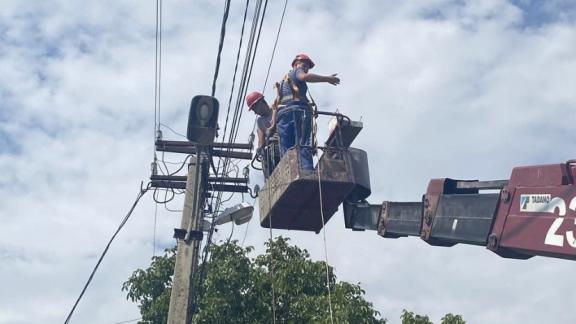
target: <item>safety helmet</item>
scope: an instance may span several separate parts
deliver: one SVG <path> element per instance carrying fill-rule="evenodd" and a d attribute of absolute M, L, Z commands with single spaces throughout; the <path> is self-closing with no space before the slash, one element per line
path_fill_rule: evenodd
<path fill-rule="evenodd" d="M 299 53 L 294 59 L 291 66 L 294 67 L 296 62 L 299 61 L 305 61 L 309 63 L 310 68 L 313 68 L 315 65 L 313 61 L 311 60 L 309 56 L 303 53 Z"/>
<path fill-rule="evenodd" d="M 263 94 L 257 91 L 254 91 L 246 96 L 245 100 L 249 110 L 252 110 L 253 106 L 259 101 L 264 98 Z"/>

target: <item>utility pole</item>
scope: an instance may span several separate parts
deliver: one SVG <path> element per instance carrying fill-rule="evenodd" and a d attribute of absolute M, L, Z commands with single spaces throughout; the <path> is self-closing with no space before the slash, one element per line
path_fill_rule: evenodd
<path fill-rule="evenodd" d="M 192 322 L 196 297 L 195 276 L 197 269 L 201 242 L 203 238 L 204 209 L 205 193 L 212 195 L 215 191 L 234 192 L 248 192 L 247 179 L 235 178 L 230 178 L 226 176 L 218 177 L 217 173 L 212 177 L 208 177 L 209 170 L 208 161 L 214 157 L 252 160 L 252 144 L 222 143 L 214 143 L 217 127 L 219 104 L 216 98 L 208 96 L 195 96 L 191 102 L 188 122 L 187 137 L 188 141 L 165 141 L 158 137 L 155 145 L 158 151 L 189 154 L 196 157 L 195 162 L 191 162 L 188 166 L 188 173 L 186 177 L 172 175 L 162 176 L 153 173 L 151 177 L 151 186 L 155 188 L 185 189 L 185 197 L 181 224 L 180 228 L 174 230 L 174 237 L 178 239 L 175 265 L 169 310 L 167 324 L 187 324 Z"/>
<path fill-rule="evenodd" d="M 198 256 L 203 233 L 200 227 L 203 222 L 204 181 L 203 177 L 205 168 L 202 154 L 199 149 L 196 153 L 196 161 L 189 164 L 186 186 L 184 205 L 180 229 L 175 229 L 175 235 L 178 239 L 175 266 L 168 318 L 167 324 L 184 324 L 191 323 L 193 314 L 192 307 L 195 295 L 194 278 L 198 265 Z"/>

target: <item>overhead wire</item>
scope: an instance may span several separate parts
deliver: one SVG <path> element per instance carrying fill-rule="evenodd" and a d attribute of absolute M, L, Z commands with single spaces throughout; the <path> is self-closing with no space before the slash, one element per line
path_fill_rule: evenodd
<path fill-rule="evenodd" d="M 161 122 L 161 79 L 162 51 L 161 53 L 162 45 L 162 0 L 156 0 L 155 35 L 155 76 L 154 87 L 155 85 L 154 94 L 154 136 L 153 140 L 154 150 L 154 163 L 153 161 L 154 168 L 153 172 L 157 171 L 157 167 L 156 140 L 161 137 L 161 132 L 160 128 Z M 155 203 L 153 233 L 153 257 L 156 253 L 156 237 L 157 225 L 158 203 L 154 198 Z M 162 162 L 168 171 L 168 169 L 164 160 L 163 153 L 162 155 Z"/>
<path fill-rule="evenodd" d="M 283 9 L 275 40 L 272 52 L 268 66 L 265 80 L 262 89 L 262 93 L 264 94 L 268 80 L 275 54 L 276 50 L 283 24 L 286 11 L 288 3 L 288 0 L 285 0 Z M 257 120 L 257 116 L 255 116 L 253 125 L 252 129 L 252 133 L 254 133 L 256 126 Z"/>
<path fill-rule="evenodd" d="M 247 46 L 241 80 L 237 94 L 237 98 L 233 116 L 231 129 L 228 135 L 228 143 L 232 144 L 235 136 L 235 130 L 239 119 L 238 114 L 243 95 L 245 92 L 246 82 L 246 78 L 248 71 L 248 66 L 250 63 L 250 58 L 252 54 L 253 45 L 261 8 L 262 0 L 258 0 L 255 7 L 249 41 Z M 219 210 L 219 208 L 222 203 L 222 192 L 220 191 L 217 195 L 214 210 Z M 228 158 L 224 158 L 222 176 L 226 174 L 229 167 L 230 159 Z M 211 243 L 209 234 L 209 239 L 207 242 L 206 251 Z M 213 230 L 214 224 L 211 227 L 211 233 Z M 230 152 L 230 146 L 228 146 L 228 152 Z"/>
<path fill-rule="evenodd" d="M 212 89 L 212 96 L 215 96 L 215 86 L 219 68 L 221 51 L 222 51 L 226 28 L 225 27 L 229 12 L 230 0 L 227 0 L 225 6 L 220 37 L 217 61 Z M 214 230 L 215 222 L 215 217 L 213 217 L 207 241 L 204 247 L 204 251 L 203 262 L 201 268 L 201 272 L 199 277 L 198 286 L 201 286 L 205 269 L 204 265 L 208 257 L 209 246 L 210 246 L 212 234 Z M 220 170 L 220 164 L 223 163 L 222 172 L 222 178 L 227 172 L 227 167 L 229 162 L 228 158 L 218 160 L 218 168 L 214 167 L 214 163 L 211 157 L 210 162 L 216 177 Z M 242 41 L 246 17 L 249 4 L 247 0 L 239 47 L 238 52 L 241 52 Z M 217 193 L 216 208 L 213 208 L 215 214 L 219 208 L 220 202 L 221 204 L 222 190 Z M 224 128 L 223 141 L 225 141 L 227 126 L 228 128 L 228 121 L 230 109 L 230 105 L 229 105 L 225 124 Z M 234 83 L 236 75 L 239 58 L 239 54 L 238 53 L 233 82 L 231 91 L 234 92 Z M 193 304 L 197 305 L 197 300 L 200 294 L 194 296 Z M 211 206 L 214 202 L 214 194 L 211 199 Z M 228 147 L 228 152 L 230 151 L 230 147 Z"/>
<path fill-rule="evenodd" d="M 236 140 L 239 128 L 239 124 L 244 110 L 241 108 L 243 100 L 246 95 L 250 82 L 255 58 L 257 51 L 263 19 L 260 19 L 260 25 L 258 22 L 261 10 L 262 0 L 258 1 L 259 6 L 254 18 L 256 22 L 253 26 L 251 33 L 251 44 L 249 48 L 249 55 L 246 55 L 244 71 L 245 75 L 244 81 L 242 84 L 241 90 L 238 94 L 236 105 L 236 110 L 238 117 L 234 121 L 232 127 L 233 131 L 230 133 L 234 134 L 231 138 L 231 143 Z M 264 18 L 268 0 L 265 0 L 264 9 L 261 17 Z M 258 29 L 258 33 L 256 36 L 256 29 Z M 256 44 L 254 45 L 254 39 L 256 39 Z"/>
<path fill-rule="evenodd" d="M 220 39 L 219 44 L 215 69 L 213 82 L 212 87 L 212 96 L 215 97 L 216 88 L 216 84 L 218 76 L 220 65 L 221 57 L 221 53 L 223 48 L 226 31 L 226 25 L 228 18 L 231 0 L 226 0 L 225 5 L 222 24 L 221 25 Z"/>
<path fill-rule="evenodd" d="M 228 139 L 228 143 L 231 144 L 235 141 L 238 131 L 238 125 L 242 115 L 241 104 L 245 95 L 249 81 L 246 77 L 249 76 L 251 69 L 249 64 L 255 60 L 250 58 L 256 54 L 256 48 L 254 45 L 254 40 L 256 36 L 256 32 L 258 25 L 258 21 L 262 22 L 264 21 L 259 19 L 261 10 L 262 0 L 258 0 L 255 8 L 250 35 L 247 48 L 244 63 L 240 85 L 237 94 L 237 98 L 231 127 Z M 216 210 L 221 203 L 221 192 L 219 192 L 216 201 Z M 225 174 L 228 167 L 229 159 L 224 159 L 223 168 Z M 229 145 L 228 152 L 231 150 Z M 261 31 L 260 27 L 259 31 Z"/>
<path fill-rule="evenodd" d="M 113 323 L 115 324 L 123 324 L 130 323 L 138 321 L 139 321 L 143 318 L 138 318 L 134 319 L 128 320 L 117 322 Z"/>
<path fill-rule="evenodd" d="M 237 93 L 237 98 L 227 142 L 232 145 L 237 135 L 239 122 L 241 117 L 241 112 L 240 110 L 242 99 L 245 95 L 248 83 L 246 78 L 249 72 L 249 65 L 255 61 L 251 58 L 256 52 L 254 45 L 254 41 L 259 20 L 261 12 L 262 0 L 257 0 L 252 21 L 252 25 L 244 62 L 240 84 Z M 203 266 L 207 262 L 209 254 L 209 249 L 211 244 L 211 240 L 215 225 L 215 217 L 213 217 L 207 241 L 204 247 Z M 219 159 L 217 171 L 220 171 L 223 177 L 230 172 L 230 158 Z M 215 200 L 211 198 L 211 203 L 215 214 L 220 210 L 221 203 L 226 202 L 222 200 L 222 191 L 219 191 Z M 205 267 L 201 267 L 201 273 L 199 277 L 199 285 L 201 285 L 204 279 L 206 271 Z M 227 129 L 229 112 L 231 105 L 229 105 L 225 126 L 225 130 Z M 249 5 L 249 1 L 246 2 L 245 17 L 247 14 L 247 9 Z M 242 38 L 245 24 L 245 18 L 244 19 L 241 38 Z M 226 142 L 226 134 L 224 133 L 222 142 Z M 241 42 L 240 42 L 238 51 L 241 52 Z M 239 56 L 237 53 L 237 61 L 236 66 L 239 62 Z M 228 145 L 227 152 L 231 151 L 230 145 Z M 222 169 L 220 170 L 220 163 L 222 163 Z M 237 71 L 235 67 L 235 75 Z M 235 88 L 232 88 L 232 93 Z M 234 195 L 232 194 L 229 199 Z M 235 76 L 233 80 L 235 81 Z"/>
<path fill-rule="evenodd" d="M 278 42 L 281 30 L 282 30 L 283 23 L 288 3 L 288 0 L 285 0 L 285 1 L 282 14 L 276 36 L 271 56 L 268 67 L 266 76 L 262 90 L 262 93 L 264 93 L 268 80 L 270 72 Z"/>
<path fill-rule="evenodd" d="M 258 33 L 256 38 L 256 42 L 254 48 L 254 53 L 251 60 L 249 72 L 246 85 L 245 90 L 241 98 L 243 98 L 246 94 L 251 78 L 257 51 L 261 33 L 262 27 L 266 12 L 268 1 L 269 0 L 265 0 L 264 4 L 264 8 L 263 8 L 259 26 Z M 244 110 L 240 108 L 240 114 L 238 120 L 241 120 L 242 114 Z M 234 141 L 236 140 L 238 132 L 238 130 L 237 130 L 233 140 Z"/>
<path fill-rule="evenodd" d="M 134 210 L 140 200 L 149 189 L 149 185 L 143 189 L 141 188 L 134 202 L 126 215 L 123 219 L 114 233 L 108 242 L 87 280 L 80 294 L 76 300 L 65 321 L 64 324 L 68 324 L 77 306 L 81 300 L 90 284 L 102 261 L 106 255 L 112 243 L 120 231 L 128 221 Z"/>
<path fill-rule="evenodd" d="M 237 92 L 237 98 L 232 120 L 232 123 L 228 137 L 227 143 L 232 144 L 233 142 L 236 125 L 238 121 L 238 112 L 242 96 L 245 91 L 244 91 L 249 62 L 252 51 L 256 28 L 260 11 L 262 0 L 258 0 L 255 7 L 250 36 L 246 50 L 243 70 L 239 88 Z M 218 210 L 221 203 L 222 193 L 221 191 L 216 195 L 215 202 L 213 198 L 210 204 L 214 205 L 214 210 Z M 230 158 L 223 158 L 222 173 L 223 177 L 228 170 Z M 228 154 L 231 150 L 230 145 L 229 145 L 227 149 Z M 225 143 L 226 141 L 225 135 L 223 139 Z M 209 246 L 210 241 L 206 242 Z M 227 122 L 224 127 L 227 128 Z"/>
<path fill-rule="evenodd" d="M 173 133 L 176 135 L 180 137 L 182 137 L 187 139 L 188 138 L 184 135 L 174 130 L 174 129 L 167 125 L 163 123 L 159 123 L 159 125 L 168 129 Z"/>
<path fill-rule="evenodd" d="M 232 85 L 229 98 L 226 117 L 225 122 L 223 134 L 223 141 L 225 141 L 229 119 L 232 98 L 233 96 L 236 78 L 242 46 L 246 20 L 249 6 L 250 0 L 246 0 L 246 4 L 244 12 L 243 21 L 241 29 L 239 43 L 236 57 L 236 61 L 234 71 L 232 82 Z M 223 160 L 221 157 L 218 161 L 218 165 L 215 169 L 215 176 L 218 176 L 218 171 Z M 214 195 L 211 199 L 211 206 L 214 201 Z M 212 163 L 213 166 L 213 160 Z"/>

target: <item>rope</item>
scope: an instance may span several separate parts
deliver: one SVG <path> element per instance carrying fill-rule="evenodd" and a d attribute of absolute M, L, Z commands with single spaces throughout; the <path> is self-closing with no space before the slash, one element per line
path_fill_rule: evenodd
<path fill-rule="evenodd" d="M 241 245 L 241 247 L 244 247 L 245 240 L 246 240 L 249 228 L 249 226 L 252 221 L 252 219 L 250 219 L 250 220 L 246 225 L 246 227 L 243 239 Z M 254 198 L 252 204 L 252 206 L 255 206 L 256 200 L 256 198 Z"/>
<path fill-rule="evenodd" d="M 274 266 L 273 245 L 272 221 L 272 214 L 273 213 L 269 212 L 269 231 L 270 253 L 270 263 L 271 285 L 271 296 L 273 323 L 274 324 L 276 323 L 275 318 L 276 320 L 276 311 L 275 294 L 275 290 L 274 286 L 275 278 Z M 271 190 L 268 190 L 267 195 L 268 193 L 268 210 L 271 211 L 271 199 L 270 194 Z"/>
<path fill-rule="evenodd" d="M 152 256 L 155 257 L 156 255 L 156 239 L 157 223 L 157 219 L 158 203 L 155 203 L 154 221 L 153 240 L 153 252 Z"/>
<path fill-rule="evenodd" d="M 332 324 L 334 323 L 333 319 L 333 315 L 331 298 L 330 283 L 329 276 L 328 255 L 327 248 L 326 231 L 324 218 L 323 207 L 322 189 L 321 178 L 321 164 L 320 161 L 317 165 L 318 182 L 319 192 L 320 211 L 322 224 L 323 239 L 325 259 L 326 281 L 327 291 L 329 306 L 330 321 Z"/>

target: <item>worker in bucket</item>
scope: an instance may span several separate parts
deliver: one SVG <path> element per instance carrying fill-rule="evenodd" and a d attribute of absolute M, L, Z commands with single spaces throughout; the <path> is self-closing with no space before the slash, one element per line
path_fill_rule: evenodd
<path fill-rule="evenodd" d="M 256 120 L 258 141 L 257 157 L 262 162 L 263 170 L 266 179 L 271 174 L 279 158 L 279 155 L 277 147 L 278 138 L 274 136 L 275 112 L 266 101 L 262 93 L 255 91 L 246 96 L 245 100 L 249 110 L 254 112 L 258 116 Z"/>
<path fill-rule="evenodd" d="M 282 157 L 288 149 L 296 146 L 300 153 L 300 168 L 304 170 L 313 170 L 312 129 L 312 108 L 307 97 L 307 82 L 318 83 L 320 82 L 329 83 L 336 86 L 340 83 L 340 79 L 334 74 L 327 76 L 318 75 L 309 72 L 315 65 L 308 55 L 304 54 L 299 54 L 292 60 L 292 69 L 277 86 L 278 95 L 277 102 L 278 103 L 276 124 L 280 140 L 280 153 Z"/>

